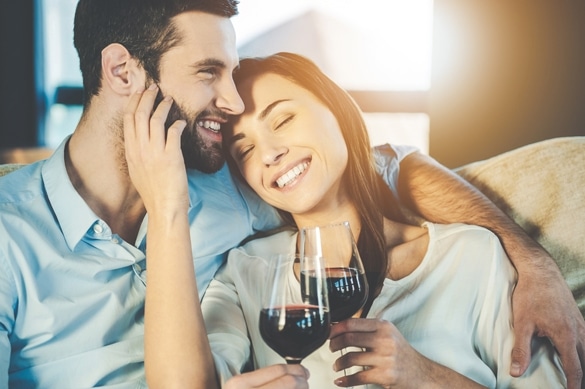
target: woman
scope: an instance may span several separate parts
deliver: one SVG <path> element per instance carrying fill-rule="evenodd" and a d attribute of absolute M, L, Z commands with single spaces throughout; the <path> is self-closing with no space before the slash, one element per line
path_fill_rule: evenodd
<path fill-rule="evenodd" d="M 519 379 L 513 379 L 507 372 L 513 342 L 510 299 L 515 280 L 515 272 L 498 240 L 491 232 L 476 226 L 426 224 L 421 227 L 404 224 L 389 191 L 375 173 L 366 129 L 357 106 L 339 87 L 329 80 L 309 61 L 297 55 L 282 53 L 263 59 L 244 59 L 234 78 L 247 110 L 235 121 L 226 141 L 233 163 L 246 181 L 263 199 L 283 212 L 293 229 L 252 241 L 230 253 L 227 265 L 216 275 L 203 300 L 202 307 L 218 372 L 226 376 L 243 368 L 250 354 L 257 368 L 283 361 L 260 338 L 258 325 L 265 260 L 272 254 L 296 248 L 298 228 L 347 220 L 352 226 L 367 273 L 379 275 L 369 279 L 372 291 L 363 316 L 333 326 L 330 342 L 302 362 L 311 372 L 310 386 L 318 388 L 340 385 L 376 384 L 386 387 L 419 388 L 430 382 L 443 383 L 445 387 L 550 387 L 560 387 L 566 384 L 550 342 L 540 339 L 533 349 L 535 354 L 529 372 Z M 353 366 L 368 366 L 367 370 L 337 379 L 331 365 L 338 371 Z M 363 347 L 367 351 L 339 358 L 339 350 L 351 346 Z"/>
<path fill-rule="evenodd" d="M 390 387 L 422 387 L 427 381 L 449 387 L 511 386 L 512 382 L 519 387 L 561 387 L 565 380 L 548 341 L 536 340 L 531 368 L 521 379 L 515 380 L 507 375 L 512 341 L 510 300 L 515 274 L 497 238 L 486 230 L 471 226 L 426 224 L 422 227 L 403 224 L 388 191 L 373 170 L 367 133 L 358 109 L 343 91 L 328 79 L 309 61 L 291 54 L 279 54 L 263 60 L 243 60 L 237 76 L 238 88 L 246 105 L 246 111 L 234 124 L 227 145 L 237 167 L 250 186 L 265 200 L 283 211 L 294 228 L 345 220 L 350 221 L 368 272 L 381 275 L 369 280 L 373 288 L 365 317 L 352 319 L 333 326 L 330 343 L 304 360 L 311 373 L 310 385 L 317 388 L 355 385 L 367 383 Z M 252 241 L 231 253 L 227 264 L 207 291 L 202 305 L 215 365 L 223 380 L 246 369 L 251 358 L 258 372 L 237 377 L 258 377 L 274 367 L 264 367 L 283 362 L 260 338 L 257 322 L 263 278 L 263 262 L 253 256 L 269 257 L 271 253 L 297 245 L 295 229 Z M 149 267 L 149 279 L 146 322 L 161 321 L 156 315 L 156 295 L 184 289 L 185 294 L 176 301 L 188 299 L 192 307 L 176 317 L 164 318 L 177 328 L 190 328 L 185 344 L 197 345 L 196 352 L 187 347 L 178 347 L 168 355 L 169 366 L 149 367 L 148 355 L 156 351 L 157 343 L 168 341 L 146 331 L 147 375 L 170 370 L 177 361 L 192 365 L 194 374 L 182 376 L 184 387 L 211 387 L 215 384 L 210 376 L 211 354 L 204 335 L 193 276 L 184 217 L 176 224 L 176 216 L 186 212 L 187 198 L 184 190 L 169 192 L 166 197 L 146 192 L 141 192 L 149 211 L 149 258 L 163 258 L 171 252 L 175 261 L 171 267 L 160 261 Z M 138 168 L 138 181 L 154 181 L 149 187 L 156 191 L 162 183 L 180 184 L 181 177 L 156 176 Z M 179 145 L 182 123 L 176 123 L 169 129 L 167 148 Z M 330 368 L 334 363 L 336 372 L 351 366 L 368 366 L 366 370 L 342 379 Z M 351 346 L 363 347 L 367 351 L 339 357 L 338 350 Z M 166 112 L 159 107 L 150 122 L 154 125 L 162 125 Z M 168 164 L 179 167 L 181 161 L 172 153 Z M 168 212 L 150 214 L 160 203 Z"/>

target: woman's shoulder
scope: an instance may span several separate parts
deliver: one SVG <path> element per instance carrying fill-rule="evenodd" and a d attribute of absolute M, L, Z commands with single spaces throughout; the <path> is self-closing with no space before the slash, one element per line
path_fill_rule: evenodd
<path fill-rule="evenodd" d="M 443 224 L 425 223 L 425 227 L 429 230 L 430 239 L 429 254 L 437 261 L 436 266 L 457 266 L 461 268 L 469 268 L 478 271 L 486 271 L 499 269 L 506 272 L 510 271 L 509 267 L 510 263 L 503 247 L 497 236 L 491 231 L 485 228 L 479 226 L 460 223 L 450 224 Z"/>
<path fill-rule="evenodd" d="M 265 276 L 262 269 L 266 268 L 273 255 L 280 253 L 294 252 L 296 245 L 296 231 L 288 229 L 284 230 L 279 229 L 247 241 L 246 243 L 229 251 L 227 261 L 214 276 L 215 280 L 225 283 L 243 283 L 248 284 L 255 283 L 261 278 Z"/>
<path fill-rule="evenodd" d="M 259 233 L 249 237 L 238 247 L 230 251 L 229 258 L 238 257 L 259 257 L 268 258 L 273 255 L 280 253 L 294 252 L 296 248 L 296 244 L 297 230 L 287 226 Z"/>
<path fill-rule="evenodd" d="M 440 242 L 449 242 L 449 244 L 456 243 L 464 245 L 474 245 L 472 246 L 483 245 L 501 247 L 500 241 L 494 233 L 488 229 L 480 226 L 461 223 L 445 224 L 438 224 L 426 222 L 422 225 L 429 230 L 430 237 L 435 243 Z"/>

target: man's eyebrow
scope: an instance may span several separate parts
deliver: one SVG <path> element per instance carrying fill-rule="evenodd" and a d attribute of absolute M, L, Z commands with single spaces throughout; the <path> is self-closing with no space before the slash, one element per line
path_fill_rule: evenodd
<path fill-rule="evenodd" d="M 192 67 L 199 68 L 206 67 L 227 68 L 226 63 L 218 59 L 212 58 L 206 58 L 193 64 Z"/>
<path fill-rule="evenodd" d="M 288 99 L 280 99 L 282 100 L 277 100 L 270 104 L 263 110 L 262 110 L 258 116 L 258 117 L 260 120 L 264 120 L 277 105 L 284 102 L 291 101 Z"/>

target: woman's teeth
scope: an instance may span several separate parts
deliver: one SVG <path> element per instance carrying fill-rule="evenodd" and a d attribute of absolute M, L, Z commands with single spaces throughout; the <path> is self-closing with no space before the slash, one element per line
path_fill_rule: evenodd
<path fill-rule="evenodd" d="M 201 121 L 197 122 L 197 125 L 201 127 L 205 128 L 214 132 L 219 133 L 221 129 L 221 124 L 217 122 L 213 121 L 205 120 L 206 121 Z"/>
<path fill-rule="evenodd" d="M 303 162 L 293 168 L 276 180 L 276 183 L 279 188 L 283 188 L 285 186 L 289 184 L 302 174 L 309 165 L 309 162 Z"/>

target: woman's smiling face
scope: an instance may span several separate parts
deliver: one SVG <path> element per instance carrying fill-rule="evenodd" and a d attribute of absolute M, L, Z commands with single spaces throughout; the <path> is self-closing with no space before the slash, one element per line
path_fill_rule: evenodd
<path fill-rule="evenodd" d="M 341 185 L 341 180 L 347 164 L 348 156 L 347 148 L 336 118 L 330 110 L 310 92 L 296 84 L 277 74 L 267 73 L 246 81 L 237 87 L 246 107 L 244 113 L 234 121 L 233 133 L 225 134 L 230 153 L 248 184 L 269 204 L 293 214 L 304 214 L 308 212 L 326 212 L 346 199 L 346 194 Z"/>

